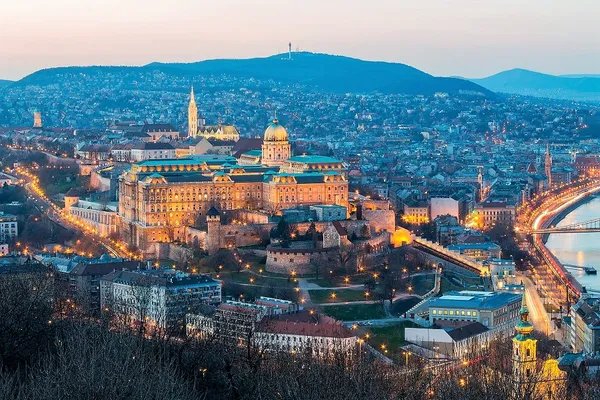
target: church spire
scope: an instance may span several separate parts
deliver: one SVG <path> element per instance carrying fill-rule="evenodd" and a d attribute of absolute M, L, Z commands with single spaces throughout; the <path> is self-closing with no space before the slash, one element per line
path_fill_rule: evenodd
<path fill-rule="evenodd" d="M 188 137 L 196 137 L 198 130 L 198 111 L 196 103 L 194 94 L 193 85 L 191 87 L 189 104 L 188 107 Z"/>
<path fill-rule="evenodd" d="M 522 303 L 520 311 L 520 320 L 515 327 L 517 333 L 517 337 L 521 340 L 525 340 L 525 339 L 529 338 L 534 329 L 533 325 L 529 321 L 529 311 L 525 301 L 525 295 L 523 295 Z"/>

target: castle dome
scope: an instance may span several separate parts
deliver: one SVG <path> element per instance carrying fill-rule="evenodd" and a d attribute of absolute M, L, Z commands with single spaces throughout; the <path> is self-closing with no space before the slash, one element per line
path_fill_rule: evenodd
<path fill-rule="evenodd" d="M 264 142 L 274 142 L 272 141 L 279 142 L 288 141 L 288 135 L 286 129 L 281 125 L 279 123 L 277 119 L 274 119 L 272 123 L 269 125 L 265 131 L 264 138 Z"/>

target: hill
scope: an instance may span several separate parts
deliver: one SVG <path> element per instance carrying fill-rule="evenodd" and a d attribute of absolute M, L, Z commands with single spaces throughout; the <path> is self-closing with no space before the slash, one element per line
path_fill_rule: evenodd
<path fill-rule="evenodd" d="M 493 91 L 498 92 L 512 93 L 532 96 L 584 101 L 600 101 L 600 78 L 584 76 L 578 76 L 570 77 L 550 75 L 523 69 L 513 69 L 480 79 L 471 79 L 471 81 Z"/>
<path fill-rule="evenodd" d="M 600 78 L 600 74 L 568 74 L 564 75 L 560 75 L 561 77 L 576 78 Z"/>
<path fill-rule="evenodd" d="M 10 80 L 6 80 L 0 79 L 0 89 L 1 89 L 13 83 L 14 82 Z"/>
<path fill-rule="evenodd" d="M 371 92 L 433 95 L 435 92 L 493 94 L 473 82 L 450 78 L 435 77 L 405 64 L 383 62 L 367 61 L 346 57 L 302 52 L 293 54 L 293 60 L 287 60 L 287 53 L 263 58 L 210 60 L 191 63 L 153 63 L 140 67 L 67 67 L 46 69 L 34 73 L 22 79 L 18 84 L 52 84 L 57 75 L 95 74 L 99 72 L 121 74 L 126 81 L 129 72 L 154 71 L 177 77 L 187 77 L 223 75 L 242 78 L 251 78 L 291 84 L 298 84 L 315 87 L 325 91 L 366 93 Z"/>

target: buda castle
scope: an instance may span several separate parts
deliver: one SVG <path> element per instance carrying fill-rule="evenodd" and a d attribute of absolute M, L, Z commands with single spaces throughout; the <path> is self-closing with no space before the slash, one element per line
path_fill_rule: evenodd
<path fill-rule="evenodd" d="M 176 240 L 185 240 L 185 230 L 187 226 L 193 225 L 213 207 L 220 211 L 242 209 L 261 210 L 274 215 L 284 209 L 312 205 L 339 205 L 348 208 L 348 186 L 346 165 L 339 160 L 330 157 L 305 155 L 293 156 L 287 131 L 275 118 L 265 131 L 261 150 L 252 150 L 237 157 L 223 155 L 203 155 L 172 159 L 152 159 L 134 163 L 119 179 L 119 231 L 123 239 L 143 250 L 155 242 L 170 242 Z M 197 125 L 197 110 L 192 92 L 190 102 L 190 132 L 201 132 Z"/>

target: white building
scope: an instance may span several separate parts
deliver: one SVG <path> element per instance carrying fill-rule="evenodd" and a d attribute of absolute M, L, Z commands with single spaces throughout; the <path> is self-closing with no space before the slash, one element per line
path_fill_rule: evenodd
<path fill-rule="evenodd" d="M 176 156 L 176 151 L 174 147 L 169 143 L 151 142 L 143 142 L 138 144 L 131 149 L 131 161 L 136 162 L 151 159 L 174 159 Z"/>
<path fill-rule="evenodd" d="M 600 297 L 595 296 L 582 299 L 571 308 L 570 313 L 570 324 L 568 324 L 568 338 L 570 346 L 574 352 L 595 353 L 600 351 Z"/>
<path fill-rule="evenodd" d="M 256 325 L 266 316 L 280 315 L 284 313 L 296 313 L 299 309 L 298 304 L 290 301 L 262 296 L 253 303 L 229 300 L 220 304 L 212 315 L 192 314 L 186 314 L 186 332 L 189 337 L 201 339 L 217 339 L 230 343 L 244 344 L 246 341 L 256 329 Z"/>
<path fill-rule="evenodd" d="M 81 200 L 79 200 L 74 204 L 70 204 L 66 209 L 69 215 L 77 221 L 81 222 L 88 227 L 93 229 L 101 236 L 108 236 L 113 233 L 116 233 L 117 227 L 118 203 L 104 203 Z"/>
<path fill-rule="evenodd" d="M 512 204 L 505 201 L 488 201 L 474 205 L 474 213 L 478 226 L 490 226 L 493 224 L 497 223 L 510 226 L 514 223 L 516 216 L 516 208 L 515 204 Z"/>
<path fill-rule="evenodd" d="M 180 135 L 179 131 L 174 127 L 170 124 L 145 124 L 141 131 L 151 137 L 152 141 L 158 141 L 160 138 L 165 137 L 174 140 L 178 139 Z"/>
<path fill-rule="evenodd" d="M 152 328 L 165 329 L 184 326 L 185 313 L 197 311 L 204 304 L 217 304 L 221 302 L 221 283 L 203 275 L 192 275 L 179 271 L 167 269 L 151 270 L 115 271 L 106 275 L 100 280 L 101 308 L 105 311 L 111 311 L 116 315 L 122 317 L 122 321 L 131 324 L 139 324 L 145 321 Z"/>
<path fill-rule="evenodd" d="M 309 352 L 316 357 L 328 358 L 336 354 L 352 355 L 361 343 L 356 334 L 334 319 L 306 311 L 293 314 L 284 314 L 277 316 L 263 319 L 259 325 L 254 336 L 256 345 L 266 351 L 280 351 L 293 354 L 298 353 Z"/>
<path fill-rule="evenodd" d="M 0 243 L 5 243 L 14 239 L 18 236 L 18 229 L 17 218 L 15 215 L 7 214 L 0 212 Z"/>
<path fill-rule="evenodd" d="M 442 360 L 448 359 L 459 360 L 469 359 L 469 353 L 475 349 L 479 349 L 487 347 L 492 339 L 496 337 L 498 332 L 490 330 L 477 322 L 465 323 L 455 327 L 433 328 L 405 328 L 405 340 L 408 342 L 425 349 L 432 351 L 433 360 L 437 359 Z"/>

